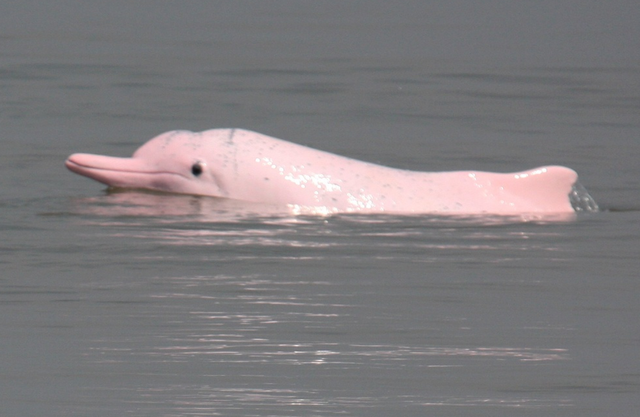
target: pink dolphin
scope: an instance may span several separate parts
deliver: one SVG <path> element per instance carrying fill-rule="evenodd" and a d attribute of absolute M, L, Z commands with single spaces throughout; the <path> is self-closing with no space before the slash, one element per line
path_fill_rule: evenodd
<path fill-rule="evenodd" d="M 171 131 L 153 138 L 137 150 L 130 159 L 86 154 L 73 154 L 66 160 L 66 167 L 72 171 L 113 187 L 155 190 L 176 193 L 210 196 L 286 206 L 293 213 L 324 214 L 347 212 L 408 214 L 419 213 L 472 215 L 483 214 L 508 215 L 537 214 L 564 214 L 575 213 L 569 197 L 577 180 L 577 173 L 567 167 L 547 166 L 516 173 L 498 173 L 467 171 L 429 173 L 395 169 L 347 158 L 241 129 L 216 129 L 197 133 L 186 131 Z"/>

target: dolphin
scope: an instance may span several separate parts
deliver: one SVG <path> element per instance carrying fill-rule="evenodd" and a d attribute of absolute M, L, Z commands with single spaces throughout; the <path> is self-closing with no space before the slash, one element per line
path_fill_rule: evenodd
<path fill-rule="evenodd" d="M 579 176 L 572 169 L 560 166 L 546 166 L 515 173 L 497 173 L 477 171 L 421 172 L 392 168 L 348 158 L 242 129 L 214 129 L 200 132 L 178 130 L 164 133 L 148 141 L 129 158 L 123 158 L 79 153 L 71 155 L 65 163 L 69 170 L 115 188 L 155 190 L 162 192 L 208 196 L 260 203 L 280 205 L 297 214 L 368 213 L 468 215 L 575 214 L 570 196 Z"/>

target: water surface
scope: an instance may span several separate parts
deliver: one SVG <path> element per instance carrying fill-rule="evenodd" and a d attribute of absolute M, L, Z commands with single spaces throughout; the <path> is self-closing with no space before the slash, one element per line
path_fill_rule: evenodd
<path fill-rule="evenodd" d="M 68 1 L 52 4 L 37 1 L 0 5 L 0 173 L 3 182 L 0 203 L 0 400 L 4 415 L 181 416 L 335 415 L 564 416 L 634 415 L 640 404 L 638 269 L 639 222 L 638 183 L 640 80 L 638 10 L 632 2 L 486 2 L 479 6 L 455 1 L 444 4 L 361 2 L 111 2 L 99 5 Z M 238 209 L 236 203 L 188 196 L 106 192 L 101 185 L 65 171 L 63 161 L 76 151 L 127 157 L 146 140 L 168 129 L 204 130 L 217 127 L 240 127 L 355 158 L 407 169 L 514 171 L 557 163 L 573 168 L 604 211 L 579 214 L 574 222 L 523 221 L 505 218 L 448 218 L 429 216 L 375 216 L 291 217 Z"/>

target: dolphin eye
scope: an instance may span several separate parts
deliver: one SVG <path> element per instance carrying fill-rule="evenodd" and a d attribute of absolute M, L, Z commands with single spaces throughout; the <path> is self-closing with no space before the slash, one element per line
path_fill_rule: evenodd
<path fill-rule="evenodd" d="M 203 171 L 203 165 L 201 162 L 197 162 L 192 165 L 191 170 L 192 174 L 197 177 L 201 175 Z"/>

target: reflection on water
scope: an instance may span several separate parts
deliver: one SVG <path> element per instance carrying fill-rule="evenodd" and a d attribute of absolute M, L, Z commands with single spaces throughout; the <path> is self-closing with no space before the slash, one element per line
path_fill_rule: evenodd
<path fill-rule="evenodd" d="M 420 416 L 428 409 L 503 412 L 515 409 L 551 410 L 574 405 L 568 395 L 536 395 L 537 383 L 559 365 L 572 362 L 574 352 L 559 342 L 540 343 L 540 337 L 574 331 L 569 325 L 550 319 L 529 319 L 539 314 L 538 297 L 550 291 L 541 275 L 514 279 L 512 270 L 543 258 L 548 269 L 563 265 L 573 252 L 565 238 L 576 222 L 558 222 L 557 218 L 362 215 L 294 216 L 273 207 L 215 198 L 135 192 L 110 192 L 100 196 L 71 200 L 70 209 L 78 223 L 99 235 L 107 259 L 111 253 L 132 270 L 154 270 L 154 276 L 131 282 L 128 277 L 123 284 L 93 282 L 101 301 L 85 319 L 102 323 L 101 331 L 88 341 L 84 359 L 95 375 L 117 376 L 118 388 L 106 383 L 90 384 L 79 394 L 84 401 L 107 397 L 115 389 L 122 404 L 143 409 L 146 416 L 162 409 L 163 415 L 326 415 L 403 409 Z M 479 266 L 494 268 L 497 277 L 477 275 Z M 514 325 L 508 319 L 528 303 L 532 303 Z M 494 317 L 497 304 L 506 303 L 507 317 Z M 505 328 L 521 337 L 502 338 Z M 124 241 L 129 251 L 125 258 L 119 250 Z M 516 374 L 516 388 L 509 384 Z M 334 273 L 327 276 L 328 263 Z M 457 395 L 465 385 L 465 395 Z"/>
<path fill-rule="evenodd" d="M 337 214 L 314 212 L 306 214 L 281 206 L 219 198 L 150 192 L 146 191 L 110 190 L 106 195 L 96 197 L 76 198 L 73 202 L 77 213 L 98 216 L 137 216 L 167 218 L 173 221 L 180 218 L 202 222 L 237 222 L 256 221 L 271 223 L 302 223 L 319 218 L 339 217 L 361 223 L 382 223 L 402 221 L 408 217 L 414 217 L 424 223 L 450 223 L 454 225 L 470 224 L 475 225 L 500 225 L 531 222 L 539 223 L 556 222 L 570 222 L 576 219 L 576 214 L 542 214 L 536 213 L 516 215 L 431 215 L 427 214 L 411 215 L 366 214 Z M 583 186 L 578 183 L 573 187 L 570 198 L 573 207 L 577 213 L 593 213 L 599 210 L 598 205 Z"/>
<path fill-rule="evenodd" d="M 534 335 L 561 334 L 571 330 L 563 323 L 523 318 L 514 327 L 502 318 L 485 323 L 476 319 L 493 315 L 495 305 L 519 296 L 525 305 L 548 291 L 538 276 L 535 280 L 512 280 L 511 269 L 536 257 L 546 259 L 547 265 L 562 264 L 571 253 L 563 238 L 570 223 L 525 222 L 502 218 L 361 215 L 301 216 L 249 212 L 238 202 L 208 198 L 128 192 L 72 201 L 72 210 L 78 222 L 114 244 L 114 252 L 124 241 L 131 250 L 125 260 L 131 269 L 154 270 L 154 276 L 131 282 L 128 277 L 122 285 L 92 283 L 101 301 L 85 319 L 103 323 L 99 333 L 88 342 L 84 359 L 96 375 L 130 375 L 113 388 L 107 383 L 90 384 L 79 394 L 87 401 L 108 396 L 108 390 L 117 388 L 121 402 L 142 407 L 152 416 L 155 409 L 167 415 L 264 415 L 324 415 L 405 409 L 420 416 L 428 408 L 454 407 L 463 410 L 555 409 L 574 404 L 563 394 L 552 397 L 531 394 L 526 387 L 559 364 L 572 362 L 572 351 L 560 343 L 541 343 Z M 502 272 L 496 277 L 476 278 L 477 265 L 495 265 Z M 519 375 L 519 388 L 510 392 L 510 375 Z M 500 338 L 505 326 L 522 337 Z M 471 385 L 464 395 L 457 395 L 459 385 Z M 496 380 L 485 380 L 488 369 Z M 335 274 L 326 274 L 328 262 Z"/>
<path fill-rule="evenodd" d="M 437 263 L 448 259 L 455 263 L 479 261 L 496 263 L 507 262 L 528 257 L 537 252 L 561 258 L 568 249 L 554 238 L 562 236 L 557 230 L 543 226 L 558 220 L 540 219 L 500 216 L 407 216 L 347 214 L 328 216 L 295 216 L 278 212 L 258 212 L 262 206 L 235 201 L 215 198 L 128 192 L 74 200 L 72 209 L 86 225 L 101 226 L 98 233 L 115 238 L 162 245 L 163 250 L 157 255 L 145 254 L 144 260 L 156 259 L 161 262 L 171 259 L 188 259 L 191 254 L 198 253 L 208 261 L 290 260 L 357 259 L 363 257 L 380 261 L 404 259 L 421 263 Z"/>
<path fill-rule="evenodd" d="M 362 316 L 366 301 L 354 294 L 343 294 L 344 287 L 337 282 L 269 277 L 261 274 L 242 276 L 216 275 L 208 276 L 155 278 L 141 317 L 133 314 L 135 333 L 125 337 L 113 334 L 94 340 L 85 359 L 101 374 L 138 373 L 140 381 L 128 392 L 130 404 L 144 405 L 150 416 L 155 407 L 162 407 L 166 415 L 228 415 L 234 412 L 272 413 L 276 415 L 341 414 L 374 408 L 380 410 L 401 407 L 419 412 L 432 407 L 460 407 L 544 409 L 572 405 L 566 398 L 544 399 L 521 393 L 455 396 L 445 389 L 490 368 L 494 372 L 537 374 L 551 364 L 572 359 L 567 349 L 517 346 L 467 346 L 465 340 L 459 345 L 438 343 L 438 338 L 412 340 L 405 335 L 398 340 L 394 334 L 398 329 L 379 329 L 381 316 L 371 321 Z M 425 316 L 426 327 L 448 326 L 464 332 L 468 322 L 448 319 L 446 324 Z M 426 377 L 441 381 L 443 387 L 415 385 L 410 388 L 400 381 L 406 379 L 420 381 Z M 351 376 L 369 373 L 372 385 L 360 388 L 350 385 Z M 82 392 L 86 398 L 105 395 L 89 387 Z M 197 370 L 198 378 L 185 376 L 185 369 Z M 391 387 L 395 382 L 404 387 L 400 392 Z M 415 332 L 424 333 L 424 329 L 416 328 Z"/>
<path fill-rule="evenodd" d="M 257 411 L 276 413 L 271 415 L 285 415 L 289 416 L 308 415 L 351 415 L 362 411 L 391 412 L 400 408 L 408 412 L 422 413 L 427 412 L 437 412 L 444 407 L 465 408 L 472 407 L 475 413 L 481 410 L 489 412 L 493 409 L 550 411 L 549 408 L 572 406 L 564 401 L 547 401 L 523 398 L 513 399 L 509 398 L 497 399 L 470 396 L 445 398 L 436 396 L 426 398 L 418 396 L 406 395 L 401 397 L 385 396 L 346 396 L 338 394 L 328 398 L 317 392 L 294 389 L 220 389 L 210 385 L 156 387 L 149 391 L 140 390 L 138 393 L 142 399 L 134 403 L 143 405 L 146 398 L 178 398 L 175 404 L 154 403 L 165 411 L 167 406 L 175 412 L 167 415 L 231 415 L 235 412 L 253 413 Z"/>
<path fill-rule="evenodd" d="M 211 197 L 204 197 L 143 191 L 118 191 L 110 190 L 107 194 L 95 197 L 76 198 L 72 203 L 79 214 L 107 217 L 113 216 L 118 217 L 126 216 L 170 218 L 172 222 L 177 218 L 196 219 L 203 222 L 241 221 L 245 218 L 265 217 L 271 215 L 283 215 L 282 207 L 263 204 L 243 202 L 235 200 Z"/>

